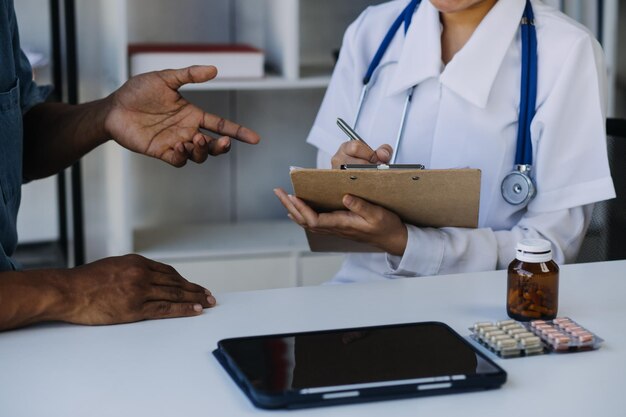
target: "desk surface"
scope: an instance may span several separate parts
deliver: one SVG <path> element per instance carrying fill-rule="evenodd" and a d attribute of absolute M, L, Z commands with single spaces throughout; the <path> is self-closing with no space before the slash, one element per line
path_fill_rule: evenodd
<path fill-rule="evenodd" d="M 219 339 L 245 335 L 434 320 L 446 322 L 463 336 L 470 334 L 467 328 L 476 321 L 505 319 L 506 272 L 492 272 L 397 280 L 382 283 L 311 287 L 218 294 L 218 306 L 195 318 L 153 321 L 116 326 L 88 327 L 59 324 L 46 324 L 0 334 L 0 416 L 196 416 L 209 415 L 232 416 L 275 412 L 255 409 L 210 354 Z M 606 340 L 599 351 L 570 354 L 552 354 L 496 361 L 508 372 L 508 382 L 500 390 L 294 411 L 299 416 L 463 415 L 468 416 L 625 416 L 626 407 L 626 261 L 562 266 L 560 282 L 560 316 L 570 316 Z"/>

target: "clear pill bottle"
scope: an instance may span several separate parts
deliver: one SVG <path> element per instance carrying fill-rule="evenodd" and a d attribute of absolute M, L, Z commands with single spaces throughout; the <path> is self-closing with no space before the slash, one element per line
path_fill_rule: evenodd
<path fill-rule="evenodd" d="M 558 304 L 559 266 L 552 260 L 551 242 L 541 239 L 523 239 L 516 245 L 516 258 L 510 264 L 508 268 L 507 303 L 507 313 L 513 320 L 526 321 L 538 319 L 547 320 L 555 318 L 557 314 Z"/>

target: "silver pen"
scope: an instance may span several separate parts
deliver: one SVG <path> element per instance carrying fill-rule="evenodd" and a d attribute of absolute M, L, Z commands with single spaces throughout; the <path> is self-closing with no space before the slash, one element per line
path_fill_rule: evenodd
<path fill-rule="evenodd" d="M 350 126 L 342 119 L 341 118 L 337 118 L 337 124 L 342 131 L 348 136 L 350 140 L 354 140 L 359 141 L 365 145 L 370 149 L 372 149 Z"/>

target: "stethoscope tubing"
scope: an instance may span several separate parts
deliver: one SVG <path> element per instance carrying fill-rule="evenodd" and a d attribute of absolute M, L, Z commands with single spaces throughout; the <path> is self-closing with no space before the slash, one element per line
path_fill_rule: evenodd
<path fill-rule="evenodd" d="M 529 1 L 527 1 L 524 12 L 521 28 L 522 43 L 521 90 L 518 129 L 518 137 L 515 160 L 515 165 L 532 165 L 532 146 L 530 130 L 530 125 L 535 113 L 536 100 L 537 70 L 537 46 L 536 31 L 534 27 L 534 15 Z"/>
<path fill-rule="evenodd" d="M 522 56 L 521 73 L 520 103 L 514 172 L 519 173 L 525 177 L 534 191 L 534 186 L 529 175 L 533 160 L 530 126 L 535 113 L 537 92 L 537 39 L 533 12 L 530 0 L 526 0 L 525 6 L 521 23 Z M 366 97 L 382 68 L 398 61 L 392 61 L 379 66 L 384 55 L 400 27 L 404 22 L 404 32 L 407 32 L 414 12 L 420 4 L 422 0 L 411 0 L 401 13 L 394 21 L 383 39 L 372 60 L 363 79 L 363 84 L 353 125 L 355 129 L 359 120 Z M 395 142 L 391 163 L 395 164 L 406 123 L 407 115 L 416 85 L 412 86 L 407 93 Z M 504 199 L 509 201 L 503 194 Z"/>

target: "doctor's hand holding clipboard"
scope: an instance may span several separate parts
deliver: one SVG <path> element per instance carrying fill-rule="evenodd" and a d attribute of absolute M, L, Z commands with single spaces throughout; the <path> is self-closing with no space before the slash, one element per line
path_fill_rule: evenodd
<path fill-rule="evenodd" d="M 342 201 L 346 210 L 336 211 L 328 213 L 318 213 L 296 196 L 287 193 L 278 187 L 274 192 L 288 211 L 288 217 L 306 230 L 317 234 L 329 234 L 375 246 L 385 252 L 399 256 L 403 255 L 407 241 L 407 230 L 405 225 L 397 214 L 378 205 L 372 204 L 361 198 L 348 194 L 344 196 Z M 351 140 L 343 143 L 332 158 L 332 169 L 339 169 L 342 165 L 353 164 L 388 164 L 394 151 L 390 145 L 384 144 L 374 150 L 339 118 L 338 125 L 347 133 Z"/>

